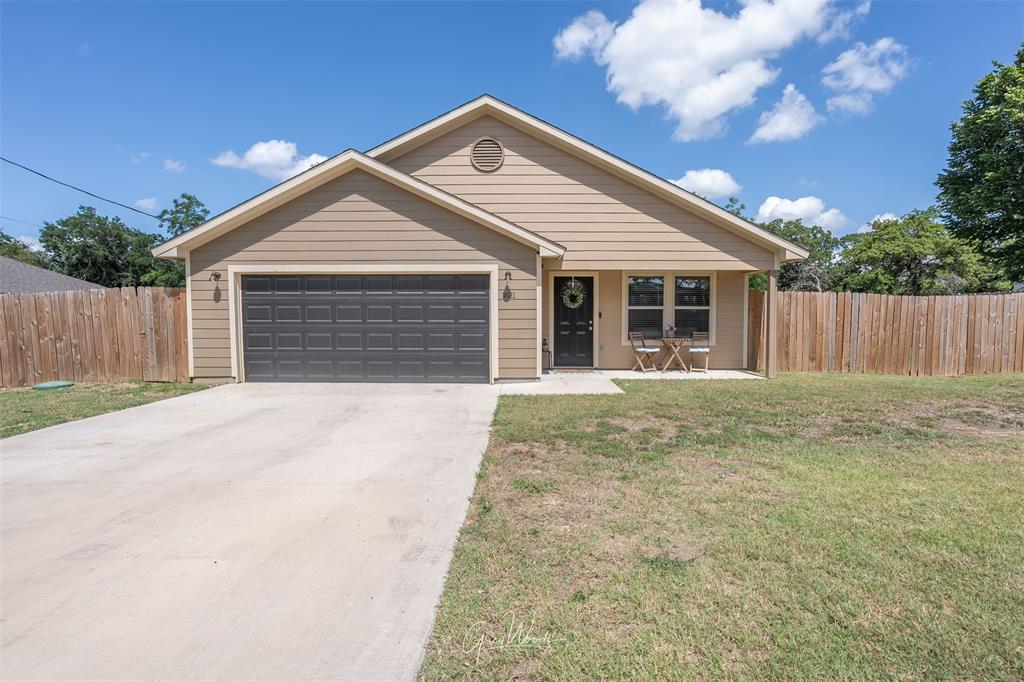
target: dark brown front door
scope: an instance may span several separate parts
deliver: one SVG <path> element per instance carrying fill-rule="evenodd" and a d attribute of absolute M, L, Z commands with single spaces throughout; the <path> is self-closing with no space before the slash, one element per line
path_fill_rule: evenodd
<path fill-rule="evenodd" d="M 592 277 L 554 277 L 554 366 L 559 367 L 593 367 L 593 318 L 594 314 Z M 582 301 L 578 307 L 570 307 L 563 299 L 563 293 L 567 286 L 572 286 L 573 279 L 582 289 Z"/>

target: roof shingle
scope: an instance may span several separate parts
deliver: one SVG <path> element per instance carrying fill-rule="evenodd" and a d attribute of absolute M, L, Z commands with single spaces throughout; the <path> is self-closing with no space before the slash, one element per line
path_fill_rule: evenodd
<path fill-rule="evenodd" d="M 0 293 L 31 293 L 57 291 L 94 289 L 102 289 L 107 287 L 24 263 L 10 258 L 0 256 Z"/>

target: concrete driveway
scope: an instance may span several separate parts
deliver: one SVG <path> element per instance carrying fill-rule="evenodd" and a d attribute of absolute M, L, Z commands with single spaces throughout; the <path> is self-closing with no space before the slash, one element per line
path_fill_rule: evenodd
<path fill-rule="evenodd" d="M 0 441 L 2 576 L 0 676 L 4 679 L 132 679 L 283 680 L 412 679 L 416 674 L 457 534 L 465 515 L 497 397 L 497 387 L 484 385 L 248 384 L 230 385 Z"/>

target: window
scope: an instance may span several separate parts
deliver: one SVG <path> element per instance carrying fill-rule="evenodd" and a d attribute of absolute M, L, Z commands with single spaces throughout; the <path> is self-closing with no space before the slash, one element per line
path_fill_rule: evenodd
<path fill-rule="evenodd" d="M 660 338 L 669 326 L 675 327 L 677 336 L 689 336 L 694 332 L 707 332 L 714 343 L 716 277 L 714 273 L 699 273 L 691 274 L 668 271 L 654 274 L 635 274 L 623 273 L 623 286 L 625 290 L 622 313 L 623 343 L 627 343 L 628 332 L 639 332 L 649 339 Z"/>
<path fill-rule="evenodd" d="M 707 276 L 675 276 L 674 308 L 674 325 L 679 336 L 689 336 L 696 331 L 710 333 L 711 303 L 711 278 Z"/>
<path fill-rule="evenodd" d="M 659 338 L 663 332 L 664 284 L 665 280 L 663 276 L 629 276 L 628 281 L 628 332 L 642 332 L 646 338 Z"/>

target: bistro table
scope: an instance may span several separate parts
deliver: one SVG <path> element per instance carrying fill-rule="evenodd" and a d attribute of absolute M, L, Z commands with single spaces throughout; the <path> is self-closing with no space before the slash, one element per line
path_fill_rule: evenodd
<path fill-rule="evenodd" d="M 662 337 L 660 340 L 665 350 L 666 359 L 660 371 L 666 371 L 671 368 L 674 363 L 678 363 L 681 369 L 685 371 L 690 371 L 680 354 L 680 350 L 687 347 L 692 347 L 692 339 L 683 337 Z"/>

